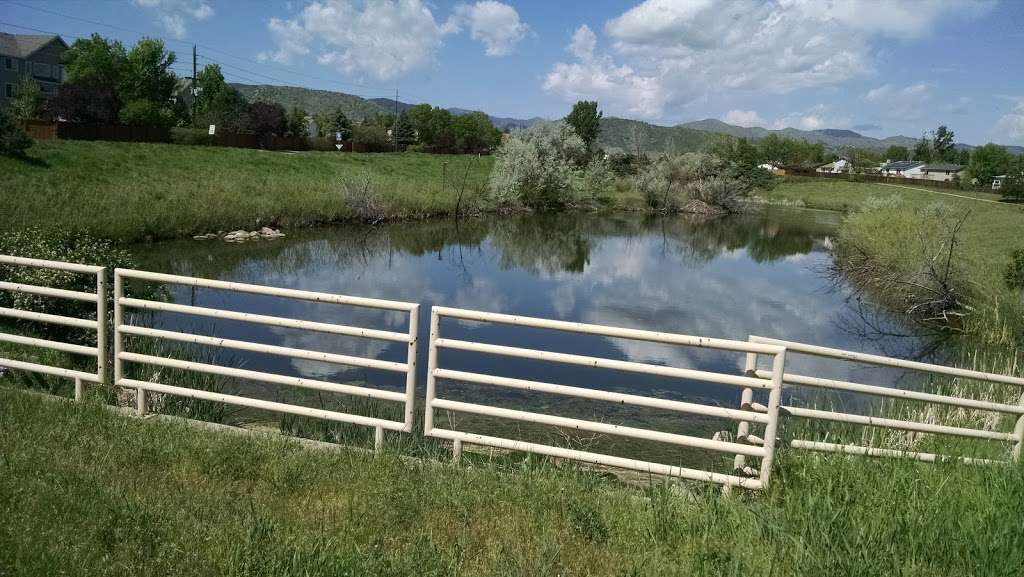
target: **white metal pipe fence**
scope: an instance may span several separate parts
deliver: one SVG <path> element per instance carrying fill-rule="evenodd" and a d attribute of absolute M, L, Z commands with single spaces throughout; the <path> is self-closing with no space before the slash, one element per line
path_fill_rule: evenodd
<path fill-rule="evenodd" d="M 115 309 L 114 370 L 116 385 L 136 390 L 138 414 L 147 412 L 146 392 L 175 395 L 258 409 L 366 426 L 376 428 L 375 443 L 378 448 L 383 439 L 383 430 L 412 432 L 414 411 L 418 318 L 419 304 L 246 284 L 124 269 L 116 269 L 115 274 Z M 124 287 L 126 279 L 162 284 L 180 285 L 322 303 L 402 312 L 408 314 L 408 330 L 403 333 L 329 323 L 176 304 L 126 297 Z M 405 363 L 317 351 L 137 326 L 126 322 L 125 309 L 159 311 L 354 337 L 405 343 L 407 347 Z M 339 365 L 376 369 L 405 374 L 405 391 L 399 392 L 196 362 L 126 351 L 125 336 L 139 337 L 260 353 Z M 398 421 L 314 408 L 126 378 L 124 362 L 135 363 L 373 399 L 403 403 L 403 419 Z"/>
<path fill-rule="evenodd" d="M 1016 420 L 1010 432 L 991 427 L 968 426 L 974 419 L 968 417 L 965 424 L 953 425 L 938 423 L 925 411 L 909 411 L 915 418 L 893 418 L 850 413 L 799 406 L 781 405 L 780 414 L 823 422 L 841 423 L 915 433 L 933 434 L 1013 444 L 1008 457 L 1013 461 L 1019 460 L 1024 432 L 1024 395 L 1018 404 L 1013 404 L 964 396 L 857 383 L 784 372 L 783 384 L 836 392 L 857 393 L 885 399 L 895 399 L 940 405 L 970 411 L 1008 415 Z M 751 335 L 750 342 L 785 347 L 791 358 L 793 354 L 885 367 L 893 367 L 951 379 L 963 379 L 1024 388 L 1024 378 L 855 352 Z M 789 444 L 792 448 L 868 456 L 903 457 L 928 462 L 956 459 L 970 463 L 1005 462 L 1000 460 L 940 455 L 920 451 L 848 444 L 841 444 L 805 439 L 792 439 Z M 748 359 L 747 374 L 765 379 L 775 377 L 775 372 L 757 369 L 756 353 Z M 742 407 L 761 412 L 767 411 L 768 407 L 751 402 L 753 390 L 744 392 Z M 745 457 L 738 453 L 735 464 L 742 466 Z M 738 430 L 742 437 L 742 423 Z"/>
<path fill-rule="evenodd" d="M 433 306 L 431 316 L 424 426 L 424 435 L 453 441 L 454 458 L 458 458 L 463 443 L 534 453 L 596 464 L 752 489 L 764 488 L 769 481 L 774 449 L 774 433 L 778 416 L 777 408 L 785 349 L 778 346 L 517 316 Z M 780 376 L 773 380 L 634 362 L 444 338 L 441 334 L 441 318 L 546 329 L 565 332 L 748 353 L 754 352 L 774 356 Z M 450 370 L 440 366 L 439 353 L 441 348 L 599 368 L 769 390 L 769 403 L 774 403 L 765 414 L 706 405 L 479 373 Z M 613 424 L 438 398 L 438 379 L 538 392 L 764 424 L 769 432 L 763 445 L 756 446 Z M 439 410 L 471 414 L 665 443 L 761 458 L 761 470 L 755 478 L 659 463 L 438 427 L 436 414 Z"/>
<path fill-rule="evenodd" d="M 0 306 L 0 317 L 46 324 L 53 324 L 88 330 L 95 335 L 95 346 L 74 344 L 23 335 L 0 332 L 0 342 L 45 349 L 95 358 L 95 372 L 85 371 L 14 359 L 0 358 L 0 367 L 62 377 L 75 380 L 75 398 L 80 401 L 84 392 L 84 383 L 103 383 L 106 379 L 107 355 L 107 322 L 106 271 L 104 267 L 4 255 L 0 255 L 0 266 L 38 268 L 94 277 L 95 293 L 5 281 L 0 281 L 0 291 L 24 293 L 44 297 L 95 304 L 95 319 L 73 317 Z"/>
<path fill-rule="evenodd" d="M 1010 444 L 1009 461 L 1019 461 L 1024 443 L 1024 394 L 1018 402 L 866 384 L 785 372 L 787 353 L 914 371 L 936 376 L 1024 388 L 1024 378 L 892 358 L 756 336 L 745 342 L 518 316 L 434 306 L 431 317 L 424 415 L 424 434 L 451 441 L 457 459 L 463 442 L 675 477 L 754 489 L 764 488 L 769 482 L 782 417 Z M 120 269 L 114 273 L 113 350 L 114 384 L 136 391 L 138 414 L 147 413 L 146 393 L 181 396 L 262 410 L 374 427 L 375 446 L 380 447 L 384 430 L 413 432 L 419 304 Z M 95 358 L 95 372 L 0 357 L 1 367 L 74 379 L 76 399 L 82 399 L 83 383 L 103 383 L 108 379 L 106 271 L 103 267 L 0 255 L 0 266 L 41 268 L 95 277 L 95 293 L 0 280 L 0 291 L 95 304 L 95 320 L 0 306 L 0 318 L 58 325 L 95 332 L 95 346 L 50 340 L 37 335 L 0 332 L 0 342 Z M 708 348 L 745 354 L 744 374 L 738 375 L 447 338 L 441 335 L 442 318 L 532 328 L 689 347 Z M 446 349 L 742 387 L 739 409 L 445 368 L 440 365 L 439 352 Z M 441 398 L 437 398 L 438 380 L 563 396 L 737 421 L 736 440 L 720 440 Z M 440 410 L 672 444 L 734 455 L 735 473 L 729 474 L 434 426 Z M 126 297 L 125 282 L 129 281 L 187 286 L 320 303 L 408 313 L 408 331 L 399 332 Z M 153 311 L 407 344 L 404 362 L 319 351 L 140 326 L 126 322 L 125 309 Z M 405 374 L 405 389 L 401 392 L 217 365 L 125 350 L 125 339 L 130 336 Z M 128 378 L 123 363 L 133 363 L 399 403 L 403 404 L 403 420 L 392 420 Z M 838 393 L 852 393 L 940 406 L 1013 418 L 1013 427 L 980 426 L 970 418 L 956 424 L 941 423 L 927 412 L 910 412 L 910 417 L 864 415 L 782 403 L 783 384 Z M 1005 460 L 942 455 L 909 448 L 900 449 L 792 438 L 791 448 L 875 457 L 902 457 L 927 462 L 955 459 L 974 464 L 1001 463 Z M 772 357 L 771 370 L 758 368 L 761 356 Z M 759 469 L 745 466 L 748 457 L 760 458 Z M 757 391 L 767 391 L 766 405 L 755 401 Z"/>

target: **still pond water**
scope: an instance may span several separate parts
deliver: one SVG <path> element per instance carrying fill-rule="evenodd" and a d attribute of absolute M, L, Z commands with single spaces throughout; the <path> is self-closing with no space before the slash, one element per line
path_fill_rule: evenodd
<path fill-rule="evenodd" d="M 437 305 L 740 340 L 759 335 L 869 352 L 900 353 L 915 348 L 913 337 L 863 338 L 865 312 L 890 332 L 901 333 L 904 329 L 852 297 L 849 290 L 828 278 L 829 248 L 841 216 L 831 212 L 776 209 L 703 222 L 684 217 L 654 217 L 639 215 L 559 215 L 432 221 L 371 227 L 341 226 L 289 232 L 285 239 L 237 244 L 214 241 L 177 241 L 151 246 L 141 257 L 144 269 L 191 276 L 421 303 L 419 386 L 424 384 L 430 305 Z M 445 321 L 442 332 L 446 337 L 739 374 L 743 355 L 523 328 Z M 732 387 L 444 350 L 441 363 L 448 368 L 736 406 L 739 390 Z M 165 314 L 142 321 L 161 327 L 299 348 L 404 361 L 404 344 Z M 172 286 L 169 298 L 180 303 L 400 331 L 406 331 L 404 314 Z M 365 381 L 379 387 L 402 390 L 401 375 L 256 354 L 227 352 L 218 360 L 253 369 L 341 382 Z M 877 369 L 793 359 L 788 369 L 879 384 L 891 383 L 898 375 Z M 468 385 L 446 397 L 466 396 L 521 409 L 514 394 L 494 388 Z M 272 399 L 293 398 L 294 392 L 255 385 L 252 393 Z M 551 398 L 546 403 L 571 403 L 563 398 Z"/>

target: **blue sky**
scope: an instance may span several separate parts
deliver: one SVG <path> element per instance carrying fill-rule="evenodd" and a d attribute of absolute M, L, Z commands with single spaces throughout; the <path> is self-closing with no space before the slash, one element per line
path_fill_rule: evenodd
<path fill-rule="evenodd" d="M 224 0 L 0 0 L 0 31 L 32 32 L 18 26 L 59 33 L 69 40 L 95 31 L 131 44 L 142 34 L 163 38 L 180 56 L 179 72 L 190 74 L 191 43 L 199 44 L 200 65 L 218 61 L 231 81 L 318 87 L 368 96 L 393 96 L 396 87 L 402 100 L 484 110 L 494 115 L 560 117 L 576 99 L 597 99 L 607 114 L 670 124 L 711 117 L 742 125 L 805 128 L 849 128 L 875 137 L 902 134 L 915 137 L 941 123 L 949 124 L 961 142 L 1024 144 L 1024 0 L 649 0 L 642 2 L 495 1 L 337 0 L 275 2 Z"/>

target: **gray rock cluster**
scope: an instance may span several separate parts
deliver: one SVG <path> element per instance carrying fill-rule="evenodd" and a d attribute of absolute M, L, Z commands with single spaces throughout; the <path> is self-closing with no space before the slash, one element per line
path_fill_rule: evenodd
<path fill-rule="evenodd" d="M 287 236 L 283 233 L 269 227 L 262 227 L 261 229 L 254 231 L 239 230 L 228 232 L 211 233 L 193 236 L 193 240 L 208 240 L 220 238 L 226 242 L 245 242 L 255 240 L 271 240 Z"/>

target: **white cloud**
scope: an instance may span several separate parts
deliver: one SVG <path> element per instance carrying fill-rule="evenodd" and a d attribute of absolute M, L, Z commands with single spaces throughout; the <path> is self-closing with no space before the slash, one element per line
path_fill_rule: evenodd
<path fill-rule="evenodd" d="M 999 137 L 1003 139 L 1009 144 L 1024 145 L 1024 97 L 1008 97 L 1008 99 L 1015 102 L 1015 106 L 1011 112 L 1003 115 L 996 124 L 996 132 Z"/>
<path fill-rule="evenodd" d="M 178 39 L 184 38 L 187 32 L 187 20 L 206 20 L 214 15 L 214 8 L 204 0 L 134 0 L 135 5 L 155 13 L 157 20 L 166 32 L 171 36 Z"/>
<path fill-rule="evenodd" d="M 267 23 L 275 48 L 259 53 L 259 59 L 287 63 L 314 53 L 320 64 L 332 66 L 346 75 L 384 80 L 390 80 L 433 64 L 446 36 L 460 32 L 464 26 L 468 27 L 471 37 L 482 42 L 488 55 L 498 56 L 510 53 L 529 28 L 519 20 L 518 13 L 510 6 L 491 0 L 484 0 L 472 5 L 460 5 L 446 22 L 441 23 L 436 19 L 429 5 L 421 0 L 321 0 L 308 4 L 292 19 L 271 18 Z"/>
<path fill-rule="evenodd" d="M 926 0 L 909 4 L 894 0 L 735 0 L 726 3 L 709 0 L 647 0 L 606 22 L 604 29 L 611 42 L 611 51 L 601 56 L 584 49 L 591 44 L 573 41 L 572 49 L 579 63 L 556 62 L 544 83 L 548 89 L 568 100 L 593 88 L 581 74 L 574 85 L 564 73 L 595 67 L 593 62 L 605 62 L 597 71 L 628 69 L 632 74 L 622 81 L 643 78 L 648 86 L 657 86 L 663 107 L 669 104 L 684 105 L 698 96 L 739 91 L 785 94 L 799 89 L 839 85 L 850 79 L 870 73 L 876 65 L 875 42 L 881 38 L 910 39 L 924 37 L 951 14 L 960 19 L 987 11 L 992 2 Z M 620 108 L 608 107 L 611 114 L 643 107 L 639 102 L 624 100 Z M 602 93 L 592 93 L 585 96 L 602 97 Z"/>
<path fill-rule="evenodd" d="M 828 128 L 848 128 L 852 122 L 850 118 L 840 115 L 833 114 L 826 105 L 817 105 L 810 110 L 802 112 L 793 112 L 773 122 L 771 128 L 775 129 L 794 128 L 802 130 L 818 130 Z"/>
<path fill-rule="evenodd" d="M 633 116 L 647 118 L 657 118 L 663 114 L 667 96 L 659 78 L 639 74 L 630 67 L 617 65 L 610 57 L 601 57 L 574 64 L 557 63 L 552 71 L 548 73 L 543 85 L 545 90 L 558 94 L 570 102 L 582 99 L 598 99 L 604 108 L 627 113 Z"/>
<path fill-rule="evenodd" d="M 596 44 L 596 35 L 585 23 L 574 32 L 570 46 L 570 51 L 578 58 L 585 61 L 592 60 Z"/>
<path fill-rule="evenodd" d="M 915 120 L 921 118 L 924 104 L 932 98 L 933 85 L 921 82 L 900 88 L 891 84 L 886 84 L 868 91 L 864 96 L 865 101 L 877 104 L 881 109 L 881 113 L 890 118 L 905 120 Z"/>
<path fill-rule="evenodd" d="M 446 31 L 458 32 L 465 25 L 469 26 L 471 37 L 484 43 L 487 56 L 504 56 L 510 54 L 518 42 L 524 38 L 528 30 L 528 26 L 521 22 L 518 13 L 512 6 L 493 0 L 483 0 L 471 5 L 463 4 L 456 7 L 455 11 L 446 24 Z"/>
<path fill-rule="evenodd" d="M 767 123 L 763 120 L 756 111 L 734 110 L 729 110 L 723 118 L 724 122 L 738 126 L 749 127 L 754 127 L 763 126 Z"/>

